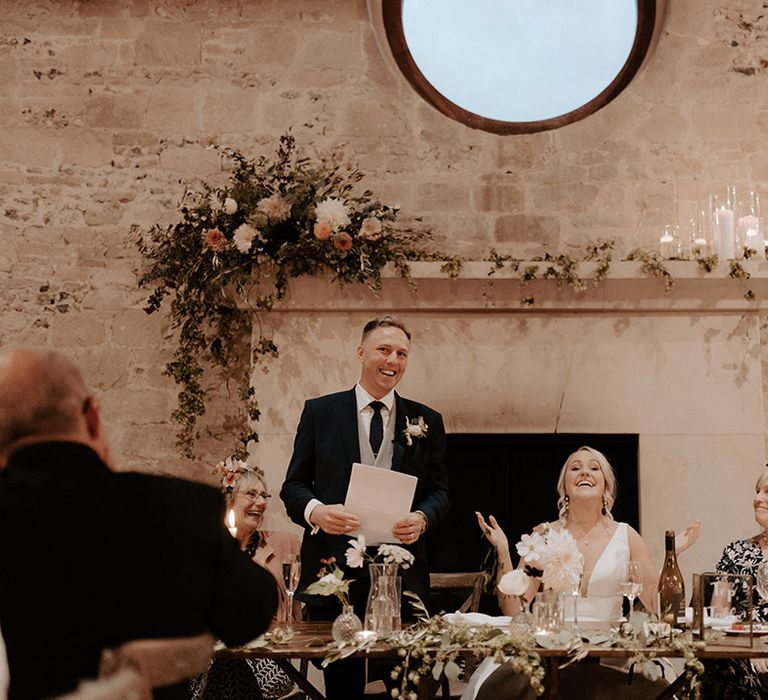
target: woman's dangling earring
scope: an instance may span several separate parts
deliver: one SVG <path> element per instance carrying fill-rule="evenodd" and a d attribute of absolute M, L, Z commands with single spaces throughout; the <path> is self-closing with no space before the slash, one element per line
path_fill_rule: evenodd
<path fill-rule="evenodd" d="M 601 512 L 603 516 L 607 515 L 608 510 L 607 509 L 607 502 L 605 496 L 603 496 L 602 499 L 602 507 Z"/>
<path fill-rule="evenodd" d="M 564 512 L 563 514 L 566 519 L 569 515 L 570 501 L 568 494 L 565 494 L 564 499 Z"/>

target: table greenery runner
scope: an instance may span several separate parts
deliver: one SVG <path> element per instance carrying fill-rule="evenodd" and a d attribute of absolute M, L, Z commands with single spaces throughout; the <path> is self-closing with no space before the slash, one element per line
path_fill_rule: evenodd
<path fill-rule="evenodd" d="M 180 425 L 176 443 L 184 456 L 193 459 L 198 420 L 205 412 L 204 368 L 213 362 L 235 376 L 247 414 L 236 457 L 246 457 L 245 444 L 259 438 L 254 429 L 260 413 L 256 386 L 252 386 L 251 363 L 278 357 L 277 345 L 257 327 L 250 338 L 253 309 L 268 311 L 285 296 L 290 278 L 327 273 L 335 284 L 360 283 L 378 291 L 383 267 L 389 264 L 411 282 L 409 260 L 440 260 L 443 273 L 452 278 L 461 274 L 463 258 L 433 251 L 431 233 L 417 216 L 402 225 L 398 208 L 381 203 L 362 183 L 365 176 L 355 167 L 344 165 L 336 155 L 309 158 L 300 152 L 291 134 L 282 135 L 274 158 L 250 159 L 234 149 L 222 149 L 222 154 L 233 166 L 227 183 L 219 188 L 204 184 L 201 191 L 186 191 L 182 199 L 180 220 L 169 226 L 154 225 L 146 232 L 134 226 L 135 243 L 146 264 L 138 285 L 153 288 L 144 309 L 149 313 L 157 312 L 169 298 L 172 324 L 178 333 L 177 346 L 164 371 L 179 385 L 178 404 L 171 417 Z M 526 261 L 491 250 L 485 260 L 490 263 L 489 278 L 505 267 L 519 273 L 521 288 L 536 279 L 552 280 L 576 293 L 584 292 L 589 281 L 596 286 L 608 275 L 616 243 L 612 240 L 600 240 L 572 247 L 570 253 L 548 253 Z M 639 261 L 643 274 L 661 279 L 669 292 L 676 282 L 658 252 L 636 248 L 625 259 Z M 746 248 L 740 258 L 729 261 L 728 277 L 744 282 L 750 276 L 740 262 L 757 254 Z M 694 258 L 704 275 L 717 269 L 717 255 Z M 583 262 L 593 263 L 589 279 L 580 278 L 577 267 Z M 533 307 L 536 298 L 521 296 L 520 307 Z M 750 302 L 757 301 L 754 292 L 748 289 L 743 296 Z"/>
<path fill-rule="evenodd" d="M 516 672 L 526 674 L 536 695 L 542 695 L 545 690 L 545 672 L 542 657 L 537 650 L 543 647 L 565 649 L 569 659 L 560 668 L 586 658 L 589 648 L 623 648 L 632 653 L 627 662 L 631 672 L 638 672 L 652 679 L 660 678 L 662 674 L 660 659 L 667 653 L 676 653 L 683 658 L 684 687 L 676 692 L 676 697 L 695 699 L 700 697 L 700 677 L 705 668 L 695 653 L 706 646 L 682 634 L 659 636 L 653 632 L 647 613 L 635 612 L 627 623 L 609 631 L 581 632 L 565 629 L 558 636 L 550 638 L 536 635 L 526 626 L 513 624 L 506 630 L 487 625 L 478 626 L 449 620 L 442 616 L 430 616 L 419 599 L 413 594 L 405 592 L 411 597 L 419 620 L 407 629 L 373 640 L 344 643 L 331 643 L 322 664 L 324 666 L 361 651 L 371 650 L 381 643 L 396 650 L 400 661 L 392 672 L 392 679 L 398 683 L 391 696 L 408 700 L 417 700 L 417 687 L 430 676 L 438 682 L 443 675 L 454 681 L 461 675 L 460 661 L 468 651 L 479 657 L 491 656 L 499 663 L 509 663 Z"/>
<path fill-rule="evenodd" d="M 684 660 L 685 688 L 677 695 L 688 698 L 698 698 L 700 693 L 699 677 L 705 669 L 694 653 L 705 646 L 680 634 L 659 636 L 648 613 L 634 611 L 628 621 L 611 630 L 586 632 L 567 627 L 554 634 L 535 635 L 529 624 L 514 618 L 506 630 L 486 625 L 470 625 L 459 616 L 431 616 L 419 597 L 412 592 L 404 591 L 415 612 L 416 623 L 401 631 L 373 638 L 330 643 L 322 666 L 383 643 L 396 650 L 400 660 L 392 673 L 392 680 L 399 682 L 391 695 L 408 700 L 417 700 L 417 686 L 430 675 L 437 682 L 444 675 L 453 681 L 461 674 L 460 659 L 470 649 L 476 656 L 493 656 L 498 663 L 509 663 L 516 672 L 526 674 L 535 693 L 540 696 L 544 691 L 545 671 L 536 647 L 565 648 L 569 657 L 566 665 L 585 658 L 589 647 L 621 647 L 633 652 L 628 661 L 629 667 L 652 679 L 661 677 L 663 668 L 657 658 L 665 649 L 680 653 Z M 523 536 L 517 547 L 529 570 L 542 577 L 543 584 L 552 590 L 564 592 L 572 590 L 581 573 L 583 562 L 574 540 L 567 531 L 546 527 Z M 359 568 L 366 560 L 397 563 L 406 569 L 414 558 L 408 551 L 396 545 L 380 545 L 375 556 L 367 555 L 365 538 L 351 539 L 345 556 L 349 566 Z M 339 596 L 341 602 L 348 605 L 348 584 L 343 573 L 331 559 L 332 571 L 320 570 L 317 581 L 306 588 L 308 593 Z M 518 582 L 527 589 L 528 575 L 518 570 L 526 580 Z"/>

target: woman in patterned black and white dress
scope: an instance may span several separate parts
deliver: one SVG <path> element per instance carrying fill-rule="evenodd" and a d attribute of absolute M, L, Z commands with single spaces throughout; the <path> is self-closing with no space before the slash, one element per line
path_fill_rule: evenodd
<path fill-rule="evenodd" d="M 277 582 L 279 599 L 275 622 L 284 621 L 289 614 L 293 621 L 301 620 L 301 604 L 294 600 L 292 609 L 288 611 L 288 598 L 282 576 L 282 563 L 290 555 L 297 555 L 300 551 L 300 539 L 293 533 L 262 529 L 270 497 L 263 472 L 239 460 L 228 460 L 216 467 L 222 475 L 222 487 L 227 496 L 228 505 L 234 513 L 237 538 L 243 551 L 256 563 L 272 573 Z M 294 687 L 292 680 L 270 659 L 215 659 L 208 671 L 193 682 L 192 695 L 199 700 L 250 700 L 278 698 L 292 691 Z M 233 601 L 233 605 L 247 604 L 247 601 Z"/>
<path fill-rule="evenodd" d="M 763 660 L 725 660 L 707 662 L 703 682 L 703 698 L 721 700 L 747 700 L 768 698 L 768 664 Z M 716 570 L 732 574 L 751 575 L 756 580 L 758 566 L 768 560 L 768 468 L 757 479 L 753 504 L 754 516 L 762 531 L 753 537 L 732 542 L 725 547 Z M 745 581 L 737 580 L 732 603 L 738 615 L 746 616 L 749 605 Z M 753 587 L 753 620 L 768 623 L 768 603 Z"/>

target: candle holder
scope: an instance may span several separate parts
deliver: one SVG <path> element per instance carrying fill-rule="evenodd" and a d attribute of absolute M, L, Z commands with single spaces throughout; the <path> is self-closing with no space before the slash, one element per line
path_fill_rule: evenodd
<path fill-rule="evenodd" d="M 666 259 L 681 258 L 681 244 L 677 225 L 666 225 L 662 234 L 659 240 L 659 246 L 661 257 Z"/>
<path fill-rule="evenodd" d="M 761 258 L 765 258 L 765 238 L 764 223 L 761 215 L 759 194 L 753 191 L 749 191 L 739 200 L 736 215 L 735 235 L 739 251 L 747 251 L 752 250 Z"/>
<path fill-rule="evenodd" d="M 735 209 L 737 205 L 735 185 L 728 185 L 724 191 L 711 193 L 709 197 L 709 208 L 713 229 L 714 248 L 721 261 L 736 258 L 735 217 Z"/>
<path fill-rule="evenodd" d="M 703 209 L 699 209 L 685 220 L 681 227 L 681 240 L 686 243 L 689 256 L 693 259 L 698 259 L 711 256 L 713 247 L 709 228 L 707 225 L 707 212 Z"/>

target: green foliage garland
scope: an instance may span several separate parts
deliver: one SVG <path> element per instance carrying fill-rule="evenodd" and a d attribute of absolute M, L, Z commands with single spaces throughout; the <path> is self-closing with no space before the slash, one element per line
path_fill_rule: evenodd
<path fill-rule="evenodd" d="M 182 199 L 180 220 L 169 226 L 154 225 L 147 232 L 134 227 L 135 244 L 148 266 L 140 276 L 139 287 L 153 287 L 144 309 L 150 314 L 159 311 L 168 300 L 172 323 L 178 334 L 177 346 L 164 371 L 179 385 L 178 405 L 171 416 L 178 424 L 177 443 L 185 457 L 193 458 L 199 418 L 206 413 L 205 369 L 213 363 L 238 385 L 245 426 L 239 437 L 241 446 L 233 455 L 244 459 L 247 442 L 259 439 L 254 427 L 260 415 L 257 391 L 250 383 L 252 364 L 278 357 L 278 346 L 258 328 L 252 329 L 252 310 L 270 310 L 286 293 L 290 278 L 328 273 L 336 284 L 360 283 L 378 291 L 383 267 L 388 264 L 411 283 L 409 260 L 438 260 L 443 273 L 452 279 L 461 275 L 464 257 L 431 251 L 431 232 L 421 226 L 419 217 L 408 227 L 398 223 L 399 209 L 381 203 L 361 184 L 364 176 L 357 168 L 343 165 L 335 154 L 310 160 L 297 149 L 293 135 L 281 135 L 275 158 L 249 159 L 236 150 L 222 149 L 222 154 L 232 165 L 228 183 L 222 187 L 203 186 L 202 191 L 187 191 Z M 577 275 L 579 262 L 596 263 L 590 280 L 595 287 L 606 277 L 612 263 L 615 241 L 599 240 L 577 248 L 572 255 L 547 253 L 528 262 L 491 250 L 486 260 L 491 264 L 488 277 L 507 266 L 519 274 L 521 287 L 538 278 L 553 280 L 579 294 L 586 289 L 586 282 Z M 640 261 L 643 274 L 662 278 L 667 293 L 675 284 L 659 253 L 636 248 L 625 259 Z M 738 259 L 729 261 L 729 277 L 742 280 L 750 277 Z M 694 258 L 704 273 L 716 270 L 717 255 Z M 520 298 L 521 307 L 534 307 L 534 296 Z M 743 298 L 754 303 L 756 294 L 748 289 Z M 749 259 L 757 253 L 747 248 L 740 259 Z"/>
<path fill-rule="evenodd" d="M 290 278 L 329 272 L 336 284 L 360 283 L 379 290 L 382 267 L 391 262 L 402 276 L 410 279 L 408 260 L 425 255 L 430 231 L 398 224 L 398 209 L 375 200 L 371 191 L 362 188 L 363 173 L 343 165 L 333 156 L 311 160 L 298 152 L 293 135 L 282 135 L 275 158 L 248 159 L 236 150 L 225 149 L 222 154 L 234 164 L 227 185 L 218 189 L 205 185 L 202 192 L 186 192 L 181 207 L 181 220 L 169 227 L 153 226 L 146 232 L 134 230 L 136 246 L 149 266 L 139 279 L 139 286 L 154 286 L 144 310 L 157 313 L 169 296 L 172 325 L 178 329 L 178 345 L 165 371 L 179 385 L 178 406 L 172 416 L 180 427 L 176 440 L 184 455 L 192 459 L 198 420 L 205 412 L 204 366 L 212 362 L 235 374 L 241 393 L 250 426 L 259 418 L 258 397 L 248 381 L 250 362 L 243 364 L 242 345 L 250 342 L 251 316 L 248 306 L 267 311 L 286 294 Z M 279 355 L 272 340 L 254 332 L 251 362 Z M 240 438 L 244 445 L 258 436 L 248 428 Z"/>

